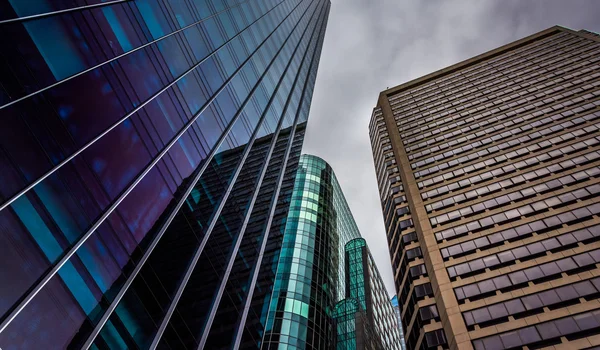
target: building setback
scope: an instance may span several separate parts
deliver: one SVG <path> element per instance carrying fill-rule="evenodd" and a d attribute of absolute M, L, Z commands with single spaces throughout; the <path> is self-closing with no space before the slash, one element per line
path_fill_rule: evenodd
<path fill-rule="evenodd" d="M 272 263 L 276 274 L 275 285 L 268 312 L 266 331 L 263 348 L 272 349 L 400 349 L 400 338 L 394 313 L 382 280 L 351 213 L 332 168 L 323 159 L 310 155 L 301 155 L 285 228 L 280 258 Z"/>
<path fill-rule="evenodd" d="M 598 345 L 600 329 L 599 279 L 600 241 L 600 37 L 590 32 L 554 27 L 415 80 L 382 92 L 372 115 L 370 134 L 407 349 L 495 349 L 554 346 L 558 349 L 581 349 Z"/>
<path fill-rule="evenodd" d="M 204 1 L 113 1 L 75 7 L 64 1 L 37 6 L 28 2 L 0 0 L 3 62 L 0 77 L 0 293 L 0 349 L 80 348 L 109 349 L 167 348 L 176 349 L 261 348 L 275 276 L 274 263 L 279 256 L 330 6 L 329 0 Z"/>

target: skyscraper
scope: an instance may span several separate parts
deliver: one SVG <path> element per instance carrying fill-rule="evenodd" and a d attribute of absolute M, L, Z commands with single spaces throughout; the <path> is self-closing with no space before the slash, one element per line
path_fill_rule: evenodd
<path fill-rule="evenodd" d="M 382 92 L 372 115 L 370 134 L 407 348 L 498 349 L 522 347 L 537 348 L 554 345 L 562 349 L 586 348 L 598 345 L 597 335 L 600 330 L 598 264 L 600 260 L 600 187 L 597 178 L 600 173 L 600 99 L 600 37 L 588 32 L 554 27 L 476 57 Z"/>
<path fill-rule="evenodd" d="M 400 339 L 392 307 L 378 271 L 354 220 L 332 168 L 323 160 L 315 156 L 301 155 L 288 215 L 285 225 L 281 254 L 278 260 L 274 260 L 272 269 L 276 271 L 275 286 L 268 311 L 264 348 L 307 349 L 400 349 Z"/>
<path fill-rule="evenodd" d="M 75 8 L 72 2 L 28 2 L 0 0 L 0 27 L 3 39 L 0 99 L 0 286 L 0 349 L 76 348 L 260 348 L 275 274 L 270 265 L 279 255 L 330 5 L 328 0 L 240 1 L 189 1 L 151 0 L 92 2 Z"/>
<path fill-rule="evenodd" d="M 401 342 L 404 350 L 406 349 L 404 339 L 402 322 L 401 321 L 401 313 L 397 295 L 394 295 L 391 301 L 392 306 L 396 315 L 397 320 L 399 327 Z"/>
<path fill-rule="evenodd" d="M 346 298 L 337 303 L 334 313 L 334 318 L 336 322 L 338 341 L 337 350 L 352 349 L 379 349 L 402 350 L 402 344 L 401 331 L 398 326 L 397 318 L 381 277 L 364 238 L 356 238 L 345 244 L 345 284 Z"/>

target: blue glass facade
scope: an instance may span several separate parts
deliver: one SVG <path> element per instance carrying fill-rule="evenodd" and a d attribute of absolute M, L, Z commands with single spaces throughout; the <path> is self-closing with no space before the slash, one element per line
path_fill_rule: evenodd
<path fill-rule="evenodd" d="M 400 350 L 404 349 L 403 341 L 392 305 L 381 277 L 364 238 L 356 238 L 345 244 L 345 283 L 346 298 L 336 304 L 334 316 L 336 321 L 338 342 L 337 349 L 342 350 L 353 348 L 362 350 L 373 349 Z"/>
<path fill-rule="evenodd" d="M 0 0 L 0 32 L 3 62 L 0 66 L 0 327 L 1 349 L 78 348 L 251 348 L 260 346 L 274 277 L 270 262 L 278 256 L 320 55 L 330 5 L 328 0 L 134 0 L 130 1 Z"/>
<path fill-rule="evenodd" d="M 290 208 L 285 226 L 281 252 L 272 265 L 276 273 L 274 291 L 270 300 L 263 347 L 269 349 L 336 349 L 340 350 L 353 349 L 400 349 L 400 337 L 395 316 L 382 280 L 354 219 L 332 168 L 322 158 L 305 154 L 300 157 L 297 174 L 289 204 Z"/>
<path fill-rule="evenodd" d="M 335 329 L 332 314 L 336 302 L 343 294 L 343 278 L 338 277 L 343 273 L 343 263 L 340 263 L 340 252 L 345 242 L 360 235 L 352 218 L 332 168 L 323 159 L 310 155 L 301 155 L 290 204 L 290 209 L 286 223 L 281 252 L 275 266 L 277 272 L 273 294 L 268 313 L 264 348 L 281 350 L 292 349 L 335 349 Z M 344 222 L 348 217 L 352 223 Z"/>
<path fill-rule="evenodd" d="M 402 350 L 406 350 L 406 347 L 404 338 L 402 322 L 400 306 L 399 304 L 397 295 L 394 295 L 392 299 L 391 298 L 391 303 L 394 310 L 394 312 L 398 321 L 398 327 L 400 335 L 401 340 L 401 344 Z"/>

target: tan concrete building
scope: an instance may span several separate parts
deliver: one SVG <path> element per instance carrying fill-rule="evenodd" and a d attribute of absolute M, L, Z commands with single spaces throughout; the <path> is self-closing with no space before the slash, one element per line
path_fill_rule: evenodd
<path fill-rule="evenodd" d="M 370 134 L 405 336 L 408 349 L 472 349 L 485 350 L 518 348 L 589 349 L 600 345 L 600 124 L 600 37 L 593 33 L 554 27 L 439 71 L 382 92 L 372 115 Z"/>

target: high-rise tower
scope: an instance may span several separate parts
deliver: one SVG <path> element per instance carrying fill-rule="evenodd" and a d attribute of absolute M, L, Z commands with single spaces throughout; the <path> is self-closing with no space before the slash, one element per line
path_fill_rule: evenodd
<path fill-rule="evenodd" d="M 396 315 L 397 320 L 399 327 L 401 342 L 403 346 L 402 350 L 406 350 L 403 332 L 403 328 L 402 326 L 400 308 L 397 295 L 394 295 L 391 301 L 392 306 Z"/>
<path fill-rule="evenodd" d="M 203 1 L 180 0 L 40 1 L 0 0 L 0 29 L 2 40 L 0 87 L 0 349 L 79 348 L 109 349 L 123 348 L 260 348 L 275 274 L 270 265 L 280 254 L 284 227 L 313 90 L 330 4 L 329 0 Z"/>
<path fill-rule="evenodd" d="M 267 330 L 263 347 L 270 349 L 283 347 L 293 349 L 356 349 L 361 350 L 400 349 L 400 336 L 395 316 L 381 277 L 355 222 L 333 170 L 323 159 L 311 155 L 301 155 L 283 238 L 283 244 L 279 260 L 274 260 L 272 269 L 276 271 L 275 288 L 268 312 Z"/>
<path fill-rule="evenodd" d="M 600 330 L 600 281 L 597 277 L 600 272 L 600 183 L 600 37 L 589 32 L 554 27 L 415 80 L 382 92 L 372 116 L 370 134 L 407 348 L 496 349 L 552 346 L 562 349 L 597 347 Z"/>
<path fill-rule="evenodd" d="M 334 313 L 337 329 L 337 350 L 354 349 L 364 350 L 371 349 L 402 350 L 403 346 L 402 334 L 397 321 L 397 317 L 373 258 L 364 238 L 356 238 L 346 243 L 344 256 L 345 264 L 345 299 L 338 302 Z"/>

